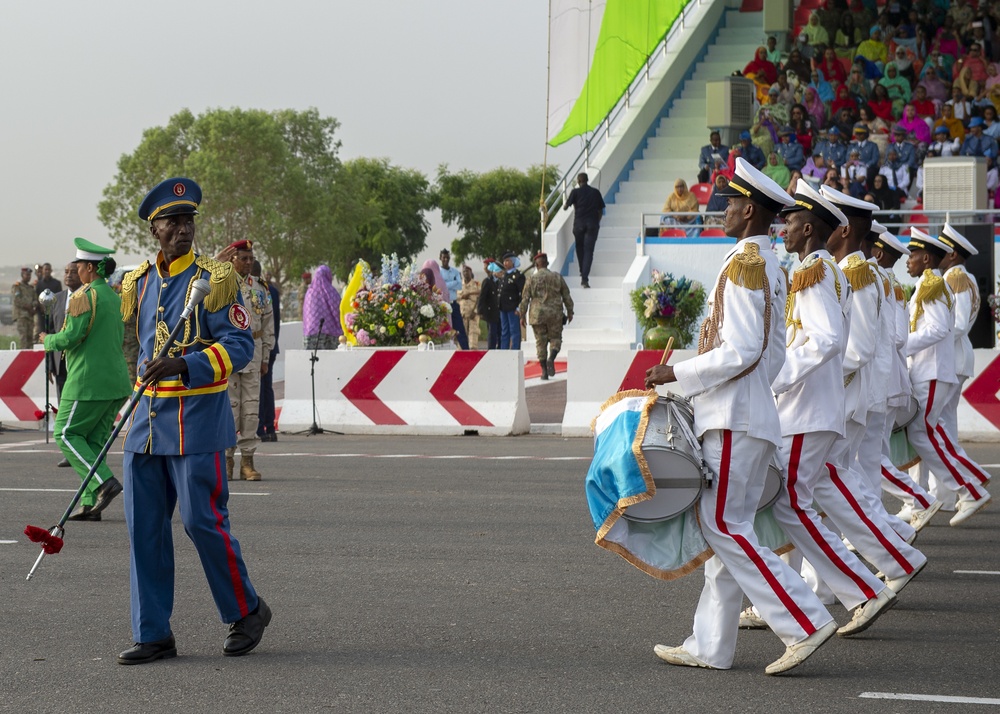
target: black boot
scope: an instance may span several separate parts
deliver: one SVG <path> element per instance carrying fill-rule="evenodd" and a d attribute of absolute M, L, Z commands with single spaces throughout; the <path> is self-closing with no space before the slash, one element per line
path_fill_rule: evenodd
<path fill-rule="evenodd" d="M 549 377 L 553 377 L 556 375 L 555 362 L 556 357 L 560 350 L 553 350 L 550 352 L 550 356 L 546 366 Z"/>
<path fill-rule="evenodd" d="M 540 378 L 546 382 L 549 378 L 548 369 L 546 359 L 545 361 L 544 357 L 539 360 L 541 369 L 541 373 Z"/>

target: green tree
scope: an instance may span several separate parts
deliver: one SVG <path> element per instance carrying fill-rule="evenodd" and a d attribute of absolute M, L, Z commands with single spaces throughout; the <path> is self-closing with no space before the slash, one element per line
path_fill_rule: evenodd
<path fill-rule="evenodd" d="M 369 210 L 357 199 L 357 193 L 338 156 L 340 142 L 334 138 L 339 124 L 335 118 L 321 117 L 316 109 L 267 111 L 236 109 L 212 109 L 197 117 L 186 109 L 171 117 L 166 126 L 147 129 L 136 151 L 119 158 L 117 173 L 98 206 L 99 216 L 119 248 L 135 252 L 151 252 L 157 249 L 144 221 L 139 220 L 136 210 L 147 190 L 170 176 L 188 176 L 201 184 L 204 193 L 198 226 L 196 250 L 211 255 L 235 240 L 252 239 L 262 264 L 282 284 L 308 266 L 328 261 L 340 244 L 358 242 L 357 227 L 369 219 Z M 337 274 L 346 273 L 346 265 Z"/>
<path fill-rule="evenodd" d="M 452 244 L 456 264 L 471 256 L 498 257 L 508 250 L 521 254 L 538 250 L 541 244 L 541 226 L 539 208 L 540 195 L 545 195 L 558 180 L 558 169 L 550 166 L 544 171 L 544 189 L 542 166 L 533 166 L 525 172 L 504 167 L 480 174 L 465 170 L 451 174 L 445 164 L 438 169 L 435 199 L 441 210 L 443 223 L 457 226 L 461 233 Z"/>
<path fill-rule="evenodd" d="M 429 226 L 424 214 L 435 206 L 427 177 L 419 171 L 392 166 L 386 158 L 360 158 L 345 162 L 344 169 L 366 210 L 366 217 L 357 227 L 357 242 L 339 244 L 334 254 L 337 267 L 344 266 L 344 272 L 336 271 L 339 277 L 346 280 L 349 266 L 354 259 L 361 258 L 373 266 L 380 266 L 381 256 L 395 253 L 402 259 L 411 259 L 424 249 Z"/>

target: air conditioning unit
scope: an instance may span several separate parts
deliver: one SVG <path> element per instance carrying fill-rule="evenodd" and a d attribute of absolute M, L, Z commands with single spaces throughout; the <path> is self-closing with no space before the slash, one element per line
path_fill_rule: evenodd
<path fill-rule="evenodd" d="M 928 210 L 956 211 L 961 210 L 986 210 L 988 204 L 987 183 L 987 159 L 982 157 L 928 157 L 924 163 L 924 176 L 923 207 Z"/>
<path fill-rule="evenodd" d="M 706 82 L 706 125 L 711 128 L 720 130 L 724 143 L 732 144 L 739 132 L 752 126 L 754 119 L 755 86 L 752 80 L 741 77 L 728 77 L 722 80 Z"/>

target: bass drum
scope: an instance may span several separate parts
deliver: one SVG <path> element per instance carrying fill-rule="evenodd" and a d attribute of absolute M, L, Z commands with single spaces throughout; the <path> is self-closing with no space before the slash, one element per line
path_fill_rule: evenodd
<path fill-rule="evenodd" d="M 693 431 L 693 411 L 690 404 L 685 398 L 672 394 L 665 397 L 660 397 L 650 410 L 645 434 L 641 447 L 642 454 L 650 470 L 656 489 L 652 499 L 628 507 L 623 514 L 625 519 L 640 523 L 654 523 L 671 519 L 690 509 L 697 501 L 703 487 L 703 465 L 698 444 Z"/>
<path fill-rule="evenodd" d="M 907 407 L 897 409 L 895 416 L 895 422 L 893 430 L 890 436 L 890 460 L 897 469 L 904 471 L 919 463 L 921 459 L 910 443 L 907 435 L 906 428 L 915 421 L 919 414 L 919 405 L 916 399 L 911 397 Z"/>
<path fill-rule="evenodd" d="M 773 505 L 780 495 L 783 485 L 783 472 L 776 454 L 768 466 L 765 485 L 757 510 L 760 511 Z"/>
<path fill-rule="evenodd" d="M 893 432 L 903 430 L 911 424 L 917 417 L 919 413 L 919 404 L 915 398 L 911 397 L 906 407 L 897 408 L 895 412 L 895 422 Z"/>

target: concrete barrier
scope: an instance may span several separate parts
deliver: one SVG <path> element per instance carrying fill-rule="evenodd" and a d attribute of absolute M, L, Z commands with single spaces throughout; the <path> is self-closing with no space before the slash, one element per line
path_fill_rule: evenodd
<path fill-rule="evenodd" d="M 44 350 L 27 350 L 0 351 L 0 422 L 22 426 L 37 426 L 38 422 L 37 414 L 45 409 L 45 387 Z M 54 384 L 50 386 L 52 403 L 56 401 Z"/>
<path fill-rule="evenodd" d="M 382 349 L 356 348 L 319 352 L 315 370 L 316 420 L 322 428 L 350 434 L 401 434 L 456 435 L 473 432 L 483 435 L 502 436 L 529 433 L 530 423 L 525 396 L 523 356 L 519 351 L 420 351 L 413 349 Z M 282 432 L 308 429 L 313 422 L 309 351 L 291 350 L 285 354 L 285 395 L 279 425 Z"/>

